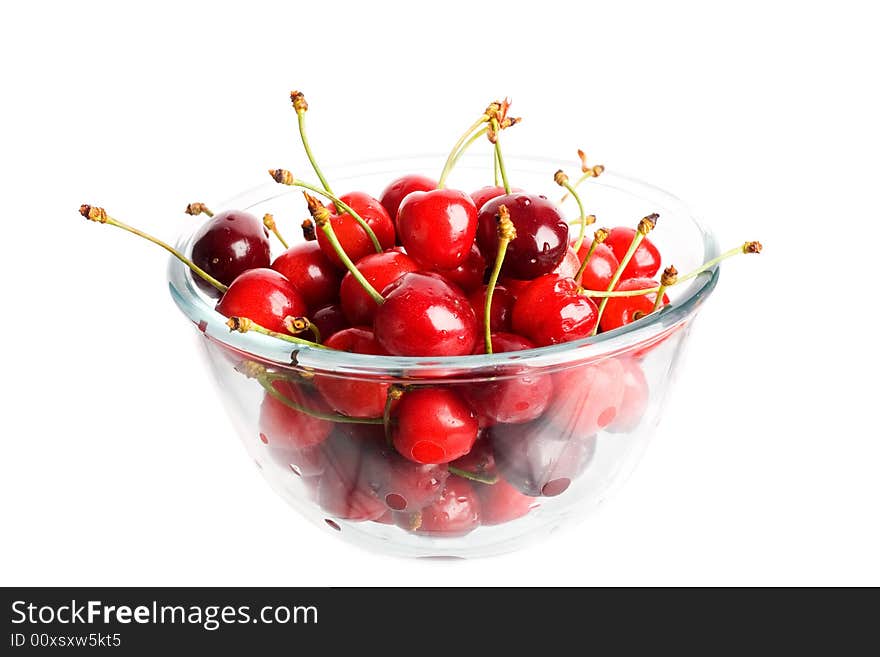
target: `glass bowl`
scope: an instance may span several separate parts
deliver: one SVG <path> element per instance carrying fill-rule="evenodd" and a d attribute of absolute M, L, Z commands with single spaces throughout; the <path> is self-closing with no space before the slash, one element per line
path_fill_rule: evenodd
<path fill-rule="evenodd" d="M 168 271 L 170 291 L 179 308 L 196 325 L 223 402 L 248 453 L 277 493 L 322 529 L 363 547 L 397 555 L 429 557 L 474 557 L 506 552 L 581 519 L 631 473 L 655 428 L 695 314 L 718 282 L 717 267 L 670 291 L 671 305 L 638 321 L 592 338 L 527 351 L 443 358 L 374 356 L 302 347 L 256 333 L 231 332 L 214 308 L 216 300 L 204 293 L 181 262 L 171 258 Z M 405 396 L 432 389 L 472 408 L 481 428 L 470 454 L 450 465 L 418 465 L 401 457 L 388 445 L 383 424 L 358 424 L 305 416 L 296 406 L 332 413 L 324 399 L 345 398 L 355 386 L 384 398 L 393 384 Z M 597 226 L 635 225 L 641 217 L 656 211 L 661 217 L 651 237 L 665 260 L 685 272 L 718 255 L 715 240 L 678 199 L 656 187 L 608 172 L 580 187 L 586 210 L 598 216 Z M 387 183 L 406 172 L 437 176 L 444 158 L 437 155 L 360 162 L 330 169 L 336 190 L 360 189 L 378 196 Z M 283 232 L 292 237 L 305 213 L 301 191 L 270 182 L 233 198 L 221 208 L 273 213 Z M 511 184 L 555 199 L 561 196 L 552 174 L 570 164 L 542 158 L 507 156 Z M 464 156 L 449 180 L 450 186 L 470 191 L 491 183 L 491 159 Z M 191 253 L 193 234 L 188 234 L 177 245 L 184 253 Z M 563 208 L 568 218 L 576 219 L 576 208 L 570 200 Z"/>

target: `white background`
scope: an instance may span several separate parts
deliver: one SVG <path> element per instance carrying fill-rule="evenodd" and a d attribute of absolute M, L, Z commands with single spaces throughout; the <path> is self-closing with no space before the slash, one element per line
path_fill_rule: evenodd
<path fill-rule="evenodd" d="M 0 457 L 0 584 L 128 585 L 880 584 L 877 296 L 878 162 L 877 33 L 866 3 L 764 2 L 756 3 L 400 3 L 4 3 L 0 10 L 2 245 L 2 453 Z M 230 426 L 198 354 L 194 334 L 167 295 L 164 254 L 116 230 L 87 223 L 75 212 L 81 202 L 100 203 L 122 218 L 171 239 L 194 222 L 179 211 L 191 199 L 217 202 L 264 180 L 267 166 L 303 167 L 287 95 L 293 87 L 308 93 L 311 141 L 325 162 L 446 149 L 489 99 L 510 94 L 525 122 L 505 140 L 510 150 L 572 158 L 578 145 L 609 168 L 651 181 L 685 199 L 716 230 L 723 246 L 758 237 L 766 247 L 762 257 L 731 261 L 693 334 L 690 351 L 656 438 L 627 486 L 584 523 L 518 554 L 467 562 L 422 562 L 379 557 L 359 551 L 296 516 L 263 482 Z"/>

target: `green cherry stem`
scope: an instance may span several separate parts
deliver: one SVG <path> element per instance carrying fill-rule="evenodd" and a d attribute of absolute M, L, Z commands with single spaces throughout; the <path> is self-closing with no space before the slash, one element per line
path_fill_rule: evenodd
<path fill-rule="evenodd" d="M 602 165 L 587 166 L 587 157 L 582 149 L 578 149 L 577 154 L 580 160 L 582 174 L 571 187 L 575 189 L 589 178 L 597 177 L 603 173 L 606 168 Z M 571 192 L 567 191 L 560 200 L 562 204 L 569 196 Z"/>
<path fill-rule="evenodd" d="M 143 238 L 163 248 L 188 267 L 197 275 L 223 293 L 227 290 L 227 286 L 223 284 L 200 268 L 196 264 L 173 247 L 163 241 L 135 228 L 115 219 L 107 214 L 105 210 L 100 207 L 84 204 L 78 209 L 81 215 L 91 221 L 98 223 L 112 225 Z"/>
<path fill-rule="evenodd" d="M 322 349 L 329 349 L 328 347 L 290 335 L 270 330 L 260 325 L 246 317 L 233 316 L 228 318 L 226 324 L 232 332 L 246 333 L 252 331 L 288 342 L 304 346 Z"/>
<path fill-rule="evenodd" d="M 504 205 L 500 205 L 497 230 L 499 239 L 498 248 L 494 264 L 487 287 L 483 318 L 484 330 L 485 349 L 487 354 L 492 354 L 491 329 L 491 313 L 492 301 L 494 293 L 509 243 L 516 238 L 516 230 L 511 220 L 508 208 Z"/>
<path fill-rule="evenodd" d="M 273 214 L 265 213 L 263 219 L 263 223 L 266 228 L 272 232 L 281 243 L 285 250 L 290 247 L 280 233 L 275 222 Z"/>
<path fill-rule="evenodd" d="M 339 241 L 330 222 L 330 212 L 317 198 L 303 191 L 310 212 L 317 226 L 325 235 L 336 254 L 351 274 L 376 303 L 380 305 L 385 301 L 381 294 L 371 285 L 348 256 Z"/>
<path fill-rule="evenodd" d="M 488 132 L 490 141 L 494 144 L 494 148 L 503 185 L 506 194 L 510 194 L 511 190 L 502 153 L 498 136 L 500 129 L 497 119 L 493 117 L 491 120 L 491 130 Z"/>
<path fill-rule="evenodd" d="M 455 164 L 456 156 L 469 137 L 485 123 L 489 120 L 490 114 L 494 111 L 498 111 L 494 107 L 497 103 L 493 103 L 460 137 L 453 147 L 448 156 L 438 182 L 438 189 L 444 189 L 446 181 Z"/>
<path fill-rule="evenodd" d="M 591 224 L 595 222 L 595 215 L 587 215 L 580 197 L 570 183 L 567 175 L 560 169 L 554 175 L 554 181 L 559 185 L 567 190 L 575 199 L 579 209 L 579 215 L 578 222 L 580 226 L 579 236 L 576 241 L 573 247 L 575 252 L 579 252 L 585 237 L 587 225 Z"/>
<path fill-rule="evenodd" d="M 494 186 L 497 187 L 499 186 L 499 175 L 498 158 L 497 153 L 493 147 L 492 152 L 493 162 L 494 182 Z"/>
<path fill-rule="evenodd" d="M 282 169 L 269 169 L 269 174 L 277 183 L 301 188 L 323 196 L 335 204 L 339 212 L 343 212 L 351 215 L 368 236 L 373 246 L 377 253 L 381 253 L 383 249 L 378 239 L 373 231 L 363 218 L 352 208 L 331 193 L 316 186 L 294 177 L 290 171 Z"/>
<path fill-rule="evenodd" d="M 308 109 L 308 104 L 302 92 L 296 91 L 290 92 L 290 99 L 297 116 L 298 128 L 304 150 L 308 159 L 324 190 L 332 195 L 332 190 L 328 183 L 315 158 L 310 147 L 305 126 L 305 115 Z M 342 212 L 341 206 L 334 199 L 338 211 Z"/>
<path fill-rule="evenodd" d="M 463 154 L 469 149 L 472 144 L 487 133 L 489 129 L 487 126 L 475 132 L 466 142 L 465 142 L 454 156 L 450 170 L 451 171 L 458 163 Z"/>
<path fill-rule="evenodd" d="M 574 279 L 580 286 L 580 280 L 590 260 L 599 244 L 605 241 L 608 235 L 608 230 L 604 228 L 599 228 L 594 232 L 594 236 L 588 251 L 580 265 Z M 578 252 L 579 248 L 574 251 Z"/>
<path fill-rule="evenodd" d="M 479 474 L 462 469 L 454 466 L 448 465 L 447 468 L 450 473 L 469 480 L 491 485 L 497 483 L 498 479 L 498 475 Z"/>

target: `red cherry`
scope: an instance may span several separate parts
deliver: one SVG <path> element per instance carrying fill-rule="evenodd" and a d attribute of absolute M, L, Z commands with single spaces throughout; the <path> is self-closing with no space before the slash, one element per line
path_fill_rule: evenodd
<path fill-rule="evenodd" d="M 512 324 L 514 332 L 527 337 L 539 347 L 589 337 L 595 328 L 598 314 L 597 306 L 588 298 L 578 293 L 578 286 L 571 278 L 560 278 L 553 274 L 548 274 L 535 280 L 519 294 L 513 307 Z"/>
<path fill-rule="evenodd" d="M 360 272 L 376 290 L 380 292 L 406 272 L 418 271 L 418 265 L 408 256 L 393 249 L 379 254 L 373 253 L 357 261 L 356 266 Z M 367 325 L 372 323 L 378 305 L 352 275 L 349 271 L 344 276 L 339 290 L 341 307 L 351 325 Z"/>
<path fill-rule="evenodd" d="M 321 334 L 325 339 L 339 331 L 349 327 L 349 324 L 339 304 L 329 304 L 316 310 L 310 315 L 309 319 L 318 329 Z"/>
<path fill-rule="evenodd" d="M 490 313 L 490 326 L 491 332 L 510 332 L 511 318 L 514 299 L 504 286 L 499 285 L 494 288 Z M 468 299 L 477 317 L 482 319 L 486 302 L 487 286 L 482 286 L 469 295 Z M 485 353 L 485 344 L 481 341 L 479 349 L 478 353 Z"/>
<path fill-rule="evenodd" d="M 374 520 L 383 516 L 387 508 L 370 487 L 368 475 L 372 460 L 376 458 L 374 451 L 340 433 L 334 433 L 324 444 L 323 448 L 325 464 L 325 468 L 318 483 L 316 497 L 318 503 L 324 511 L 338 518 L 356 521 Z"/>
<path fill-rule="evenodd" d="M 478 326 L 474 312 L 463 293 L 437 274 L 410 272 L 403 275 L 384 290 L 385 301 L 376 312 L 374 320 L 374 334 L 382 346 L 391 354 L 407 356 L 456 356 L 471 354 L 478 338 Z"/>
<path fill-rule="evenodd" d="M 372 488 L 390 510 L 412 512 L 421 509 L 435 501 L 441 494 L 450 474 L 445 464 L 417 464 L 403 458 L 395 451 L 386 449 L 382 451 L 383 457 L 371 465 L 370 480 Z"/>
<path fill-rule="evenodd" d="M 431 464 L 447 463 L 467 454 L 476 440 L 479 427 L 475 414 L 458 394 L 449 389 L 424 388 L 404 393 L 393 415 L 394 421 L 392 436 L 394 446 L 401 455 L 413 462 Z"/>
<path fill-rule="evenodd" d="M 486 526 L 502 524 L 519 518 L 528 514 L 531 509 L 538 505 L 535 498 L 523 494 L 503 478 L 499 478 L 493 485 L 474 485 L 480 501 L 481 524 Z"/>
<path fill-rule="evenodd" d="M 394 226 L 387 212 L 380 202 L 364 192 L 352 192 L 338 198 L 350 206 L 366 223 L 373 231 L 383 250 L 395 246 L 395 233 Z M 365 256 L 377 252 L 367 234 L 350 214 L 345 213 L 337 215 L 335 205 L 327 204 L 331 211 L 330 224 L 344 251 L 352 261 L 356 262 Z M 337 268 L 344 269 L 344 265 L 335 252 L 322 230 L 317 230 L 317 240 L 324 254 Z"/>
<path fill-rule="evenodd" d="M 457 469 L 471 474 L 478 478 L 482 478 L 489 479 L 497 475 L 492 447 L 490 441 L 485 439 L 478 439 L 474 445 L 468 453 L 449 464 Z"/>
<path fill-rule="evenodd" d="M 271 269 L 261 268 L 247 271 L 234 280 L 222 297 L 216 307 L 217 311 L 227 317 L 245 317 L 267 329 L 278 332 L 287 333 L 282 320 L 287 316 L 305 316 L 308 308 L 299 293 L 286 277 Z"/>
<path fill-rule="evenodd" d="M 552 273 L 563 278 L 574 278 L 580 267 L 580 259 L 577 252 L 570 246 L 566 251 L 565 256 L 556 268 Z"/>
<path fill-rule="evenodd" d="M 290 407 L 266 392 L 260 408 L 259 427 L 262 442 L 272 448 L 292 450 L 306 450 L 322 443 L 330 434 L 333 427 L 332 422 L 312 416 Z M 287 399 L 300 406 L 318 411 L 327 412 L 328 408 L 317 395 L 309 394 L 304 387 L 288 381 L 279 380 L 272 384 L 273 388 Z"/>
<path fill-rule="evenodd" d="M 462 478 L 452 477 L 447 482 L 444 491 L 437 500 L 416 514 L 396 513 L 395 520 L 398 525 L 419 534 L 448 537 L 463 536 L 477 528 L 480 523 L 480 503 L 472 485 Z"/>
<path fill-rule="evenodd" d="M 405 247 L 408 255 L 425 267 L 432 269 L 453 269 L 462 264 L 469 255 L 477 228 L 477 210 L 469 195 L 463 192 L 451 189 L 437 189 L 426 192 L 413 192 L 406 196 L 398 210 L 397 222 L 401 244 Z"/>
<path fill-rule="evenodd" d="M 338 412 L 351 417 L 366 418 L 381 417 L 383 413 L 389 384 L 358 378 L 353 375 L 336 377 L 325 375 L 316 375 L 314 379 L 316 386 L 330 407 Z M 348 328 L 334 334 L 324 341 L 325 346 L 336 350 L 362 354 L 388 355 L 375 339 L 371 330 L 364 328 Z"/>
<path fill-rule="evenodd" d="M 615 273 L 619 267 L 619 262 L 613 251 L 603 243 L 599 243 L 590 258 L 579 282 L 586 289 L 601 291 L 607 290 Z M 589 251 L 590 244 L 585 241 L 578 253 L 578 260 L 582 261 Z"/>
<path fill-rule="evenodd" d="M 409 194 L 416 191 L 430 191 L 437 188 L 437 181 L 422 175 L 414 174 L 407 174 L 391 182 L 383 191 L 380 196 L 380 201 L 392 219 L 393 223 L 397 228 L 397 216 L 399 207 L 404 198 Z"/>
<path fill-rule="evenodd" d="M 638 426 L 648 405 L 650 394 L 649 386 L 639 361 L 633 358 L 621 358 L 620 362 L 623 369 L 623 382 L 624 386 L 623 395 L 617 414 L 613 422 L 605 429 L 610 432 L 621 433 L 634 431 Z"/>
<path fill-rule="evenodd" d="M 466 395 L 468 400 L 480 419 L 481 426 L 489 426 L 495 422 L 510 423 L 519 423 L 528 422 L 537 418 L 543 413 L 550 401 L 553 391 L 553 381 L 549 375 L 514 370 L 500 374 L 491 380 L 468 386 Z M 493 333 L 491 337 L 494 353 L 508 352 L 535 348 L 535 345 L 526 339 L 510 333 Z M 482 342 L 478 353 L 485 353 L 485 346 Z"/>
<path fill-rule="evenodd" d="M 243 211 L 227 211 L 218 214 L 202 225 L 196 233 L 194 239 L 191 258 L 196 265 L 225 285 L 229 285 L 243 272 L 253 269 L 270 267 L 270 248 L 267 230 L 261 221 L 251 214 Z M 206 284 L 199 276 L 194 277 L 201 287 L 216 294 L 216 289 Z"/>
<path fill-rule="evenodd" d="M 454 269 L 444 270 L 440 270 L 437 272 L 450 282 L 454 283 L 467 293 L 471 292 L 483 284 L 485 271 L 487 265 L 475 242 L 471 247 L 470 252 L 464 262 Z"/>
<path fill-rule="evenodd" d="M 285 276 L 298 291 L 310 309 L 315 309 L 333 302 L 338 298 L 341 275 L 323 253 L 318 243 L 313 240 L 293 245 L 272 262 L 271 268 Z"/>
<path fill-rule="evenodd" d="M 631 259 L 623 271 L 622 278 L 653 277 L 659 270 L 661 262 L 661 256 L 658 249 L 648 238 L 644 238 L 634 253 Z M 637 231 L 627 227 L 616 227 L 610 231 L 604 243 L 612 250 L 618 261 L 622 260 L 627 252 Z"/>
<path fill-rule="evenodd" d="M 499 282 L 501 286 L 505 287 L 509 294 L 513 295 L 514 302 L 531 283 L 533 281 L 528 281 L 507 277 L 502 277 Z"/>
<path fill-rule="evenodd" d="M 491 199 L 480 209 L 477 239 L 480 249 L 487 261 L 494 261 L 497 252 L 499 207 L 503 204 L 507 207 L 517 235 L 508 246 L 502 270 L 506 276 L 529 280 L 551 272 L 558 266 L 565 256 L 568 246 L 569 226 L 555 205 L 545 197 L 523 193 L 512 193 Z"/>
<path fill-rule="evenodd" d="M 557 389 L 565 390 L 565 394 L 555 396 L 546 413 L 551 425 L 556 427 L 565 436 L 587 436 L 595 434 L 609 426 L 616 418 L 623 401 L 624 391 L 624 370 L 619 359 L 610 358 L 595 363 L 579 365 L 553 376 Z"/>
<path fill-rule="evenodd" d="M 635 321 L 634 314 L 639 311 L 642 315 L 651 314 L 657 294 L 652 292 L 644 295 L 629 297 L 610 297 L 600 320 L 600 329 L 605 332 L 618 328 Z M 630 291 L 642 289 L 655 288 L 659 286 L 658 282 L 649 278 L 632 278 L 620 281 L 614 290 L 621 291 Z M 664 294 L 662 304 L 669 304 L 669 297 Z"/>

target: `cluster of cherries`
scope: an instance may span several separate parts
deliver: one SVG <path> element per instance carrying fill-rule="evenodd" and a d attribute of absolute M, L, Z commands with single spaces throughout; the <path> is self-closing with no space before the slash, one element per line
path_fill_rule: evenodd
<path fill-rule="evenodd" d="M 580 151 L 582 176 L 574 185 L 560 170 L 554 178 L 579 204 L 579 218 L 570 224 L 555 203 L 542 196 L 509 187 L 498 135 L 519 120 L 508 116 L 508 102 L 492 103 L 456 144 L 439 179 L 407 174 L 391 182 L 377 199 L 362 190 L 335 196 L 310 151 L 303 123 L 308 105 L 300 92 L 291 93 L 305 150 L 321 183 L 314 186 L 281 169 L 269 171 L 275 182 L 303 188 L 311 218 L 302 223 L 305 240 L 288 247 L 270 214 L 261 219 L 238 209 L 214 215 L 202 204 L 190 204 L 187 213 L 211 215 L 194 236 L 191 259 L 149 236 L 189 265 L 202 288 L 220 297 L 216 307 L 233 331 L 255 331 L 304 346 L 380 356 L 460 356 L 517 351 L 586 338 L 634 322 L 668 304 L 665 289 L 713 265 L 714 261 L 682 279 L 668 266 L 657 281 L 662 256 L 648 237 L 658 215 L 645 216 L 635 228 L 597 229 L 589 240 L 585 230 L 596 218 L 585 213 L 575 187 L 603 169 L 588 166 Z M 529 513 L 540 497 L 560 495 L 590 463 L 599 431 L 630 431 L 637 425 L 648 403 L 649 389 L 637 357 L 617 357 L 554 374 L 517 371 L 486 381 L 423 385 L 287 369 L 274 370 L 249 359 L 237 368 L 266 389 L 259 416 L 260 437 L 270 458 L 302 477 L 320 508 L 335 518 L 397 524 L 411 532 L 457 537 L 479 526 L 508 522 Z M 446 187 L 445 180 L 464 150 L 483 134 L 494 146 L 497 183 L 470 193 Z M 82 215 L 141 234 L 94 206 L 82 206 Z M 272 260 L 270 230 L 287 249 Z M 758 252 L 759 243 L 746 243 L 739 252 Z M 579 235 L 570 235 L 570 225 L 579 225 Z"/>

